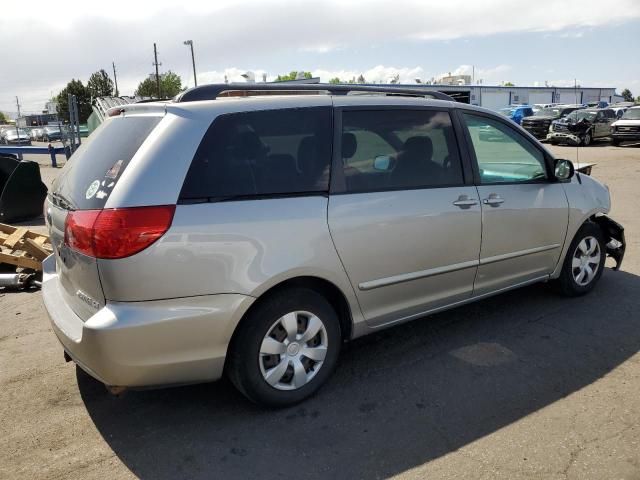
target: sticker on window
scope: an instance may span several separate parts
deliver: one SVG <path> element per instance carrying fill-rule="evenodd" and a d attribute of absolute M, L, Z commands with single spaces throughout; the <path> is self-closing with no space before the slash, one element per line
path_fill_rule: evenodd
<path fill-rule="evenodd" d="M 119 160 L 106 172 L 105 176 L 106 178 L 113 179 L 117 178 L 123 163 L 123 160 Z"/>
<path fill-rule="evenodd" d="M 93 198 L 100 186 L 100 181 L 98 180 L 94 180 L 96 181 L 92 182 L 86 191 L 85 196 L 87 200 Z"/>

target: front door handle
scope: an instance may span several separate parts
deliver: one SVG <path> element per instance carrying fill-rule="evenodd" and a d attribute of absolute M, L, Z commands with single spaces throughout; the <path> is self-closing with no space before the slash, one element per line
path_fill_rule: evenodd
<path fill-rule="evenodd" d="M 470 198 L 466 195 L 460 195 L 458 199 L 457 200 L 453 202 L 453 205 L 463 209 L 467 209 L 473 206 L 478 204 L 478 201 L 472 198 Z"/>
<path fill-rule="evenodd" d="M 497 194 L 493 193 L 483 200 L 483 204 L 489 205 L 492 206 L 498 206 L 506 201 Z"/>

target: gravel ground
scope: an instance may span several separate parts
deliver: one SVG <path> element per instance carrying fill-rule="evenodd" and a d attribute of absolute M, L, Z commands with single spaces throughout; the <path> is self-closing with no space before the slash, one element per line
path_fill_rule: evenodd
<path fill-rule="evenodd" d="M 597 162 L 592 175 L 610 185 L 613 199 L 612 216 L 626 227 L 628 246 L 622 272 L 607 269 L 597 289 L 587 297 L 571 300 L 556 296 L 543 285 L 522 289 L 359 339 L 346 347 L 335 375 L 318 395 L 296 408 L 267 412 L 248 403 L 226 382 L 162 390 L 129 392 L 121 397 L 110 397 L 102 386 L 63 360 L 62 351 L 50 328 L 39 292 L 0 294 L 0 478 L 59 479 L 126 478 L 172 479 L 183 478 L 358 478 L 591 479 L 640 479 L 640 217 L 637 213 L 640 148 L 598 145 L 580 150 L 580 162 Z M 557 156 L 576 161 L 576 148 L 553 147 Z M 41 159 L 43 179 L 49 185 L 58 172 Z"/>

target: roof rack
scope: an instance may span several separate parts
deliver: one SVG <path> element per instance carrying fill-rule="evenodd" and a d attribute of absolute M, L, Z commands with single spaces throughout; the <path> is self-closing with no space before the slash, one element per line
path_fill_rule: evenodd
<path fill-rule="evenodd" d="M 439 91 L 428 90 L 420 87 L 412 88 L 379 86 L 321 84 L 292 84 L 284 83 L 226 84 L 210 84 L 192 88 L 175 97 L 175 102 L 186 102 L 208 100 L 212 100 L 226 92 L 299 92 L 303 91 L 318 92 L 327 92 L 333 95 L 346 95 L 350 93 L 377 93 L 391 95 L 426 97 L 448 101 L 456 101 L 452 97 Z"/>

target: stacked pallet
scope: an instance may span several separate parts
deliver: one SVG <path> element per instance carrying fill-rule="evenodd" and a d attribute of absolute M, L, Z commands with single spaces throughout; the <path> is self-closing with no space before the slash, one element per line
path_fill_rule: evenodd
<path fill-rule="evenodd" d="M 37 233 L 24 227 L 18 227 L 0 223 L 0 263 L 9 264 L 27 270 L 42 271 L 42 261 L 52 253 L 52 247 L 48 236 Z"/>

